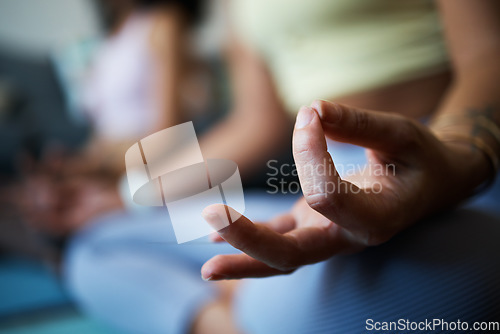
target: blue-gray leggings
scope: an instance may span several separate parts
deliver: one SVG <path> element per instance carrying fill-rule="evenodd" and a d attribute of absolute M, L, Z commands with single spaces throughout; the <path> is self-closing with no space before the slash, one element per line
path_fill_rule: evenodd
<path fill-rule="evenodd" d="M 379 322 L 414 322 L 443 320 L 449 323 L 460 321 L 469 324 L 470 333 L 475 321 L 500 321 L 500 199 L 498 195 L 499 181 L 491 191 L 466 207 L 420 223 L 399 235 L 384 245 L 367 249 L 361 253 L 347 256 L 338 256 L 321 263 L 304 267 L 289 275 L 270 278 L 245 280 L 235 296 L 235 314 L 237 323 L 245 333 L 367 333 Z M 74 238 L 69 247 L 65 261 L 65 276 L 70 290 L 76 300 L 86 312 L 125 332 L 140 333 L 185 333 L 199 309 L 217 295 L 213 283 L 201 281 L 200 272 L 201 264 L 215 254 L 236 252 L 228 244 L 211 244 L 205 239 L 179 245 L 175 241 L 168 217 L 162 209 L 131 213 L 117 213 L 102 217 L 91 226 Z M 265 219 L 290 207 L 297 197 L 256 193 L 246 195 L 246 212 L 251 218 Z M 432 331 L 427 327 L 421 332 L 446 332 L 444 325 Z M 411 332 L 399 329 L 379 332 Z"/>

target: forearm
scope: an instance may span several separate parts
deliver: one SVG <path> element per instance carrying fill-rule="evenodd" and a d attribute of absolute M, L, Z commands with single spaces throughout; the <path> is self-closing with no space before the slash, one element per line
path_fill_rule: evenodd
<path fill-rule="evenodd" d="M 153 26 L 150 33 L 150 49 L 152 56 L 153 66 L 155 70 L 153 75 L 150 79 L 153 90 L 152 94 L 153 106 L 158 114 L 156 123 L 151 132 L 155 132 L 182 122 L 183 120 L 180 99 L 180 88 L 187 65 L 188 54 L 185 41 L 190 27 L 187 21 L 186 14 L 182 9 L 175 6 L 168 6 L 165 8 L 161 8 L 156 11 L 153 21 Z"/>
<path fill-rule="evenodd" d="M 454 166 L 455 170 L 463 170 L 462 176 L 463 180 L 457 180 L 456 184 L 464 182 L 469 188 L 493 179 L 497 172 L 496 164 L 500 156 L 500 124 L 500 97 L 498 93 L 498 78 L 500 78 L 500 65 L 498 61 L 500 57 L 500 3 L 495 0 L 486 0 L 478 1 L 458 0 L 452 1 L 442 0 L 438 2 L 443 22 L 444 29 L 454 74 L 455 83 L 437 116 L 430 126 L 440 139 L 447 142 L 448 147 L 461 152 L 460 166 Z"/>
<path fill-rule="evenodd" d="M 497 89 L 500 76 L 500 65 L 491 59 L 485 58 L 482 63 L 468 68 L 459 73 L 454 84 L 442 106 L 431 123 L 431 128 L 440 139 L 452 145 L 462 145 L 466 159 L 463 166 L 456 166 L 456 168 L 466 167 L 469 171 L 467 182 L 469 188 L 474 188 L 487 181 L 493 179 L 496 173 L 495 166 L 500 156 L 500 96 Z"/>
<path fill-rule="evenodd" d="M 293 125 L 293 120 L 286 113 L 275 89 L 271 75 L 259 56 L 233 38 L 226 51 L 229 74 L 231 80 L 234 105 L 231 114 L 202 138 L 201 143 L 202 152 L 205 158 L 224 158 L 235 161 L 238 165 L 243 178 L 250 176 L 270 159 L 275 159 L 277 155 L 282 155 L 285 150 L 290 150 L 290 144 Z"/>
<path fill-rule="evenodd" d="M 247 117 L 235 112 L 202 137 L 200 143 L 203 154 L 205 158 L 222 158 L 231 160 L 237 163 L 243 178 L 251 176 L 254 171 L 265 165 L 266 161 L 274 158 L 285 150 L 289 148 L 292 130 L 292 120 L 286 117 L 273 117 L 271 112 L 268 117 Z"/>

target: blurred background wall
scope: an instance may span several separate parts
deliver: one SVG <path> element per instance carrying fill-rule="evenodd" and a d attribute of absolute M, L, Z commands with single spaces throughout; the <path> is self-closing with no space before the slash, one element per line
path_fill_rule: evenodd
<path fill-rule="evenodd" d="M 108 333 L 82 316 L 75 310 L 55 274 L 56 269 L 37 260 L 51 258 L 51 252 L 15 214 L 13 202 L 21 200 L 12 186 L 18 179 L 19 152 L 37 153 L 50 139 L 78 146 L 85 140 L 87 130 L 73 121 L 68 112 L 68 95 L 57 64 L 58 54 L 70 45 L 89 38 L 95 38 L 101 35 L 101 25 L 93 0 L 0 0 L 0 333 Z"/>
<path fill-rule="evenodd" d="M 39 54 L 45 54 L 81 38 L 100 34 L 100 24 L 92 1 L 86 0 L 46 0 L 42 1 L 24 0 L 0 0 L 0 48 L 5 48 Z"/>

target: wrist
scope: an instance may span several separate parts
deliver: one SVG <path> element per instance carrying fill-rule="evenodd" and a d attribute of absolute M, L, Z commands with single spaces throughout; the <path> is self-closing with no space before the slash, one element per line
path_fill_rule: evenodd
<path fill-rule="evenodd" d="M 437 133 L 438 137 L 447 149 L 451 157 L 453 173 L 457 175 L 456 178 L 465 192 L 467 197 L 478 194 L 488 188 L 494 182 L 498 169 L 498 158 L 495 151 L 484 141 L 477 137 L 470 136 L 459 133 L 454 134 L 450 133 L 443 134 Z"/>
<path fill-rule="evenodd" d="M 467 173 L 462 175 L 475 183 L 475 189 L 472 193 L 476 194 L 486 188 L 494 181 L 500 166 L 500 127 L 495 123 L 494 119 L 483 114 L 445 114 L 436 118 L 431 125 L 431 129 L 434 133 L 453 153 L 458 155 L 460 164 L 464 168 Z"/>

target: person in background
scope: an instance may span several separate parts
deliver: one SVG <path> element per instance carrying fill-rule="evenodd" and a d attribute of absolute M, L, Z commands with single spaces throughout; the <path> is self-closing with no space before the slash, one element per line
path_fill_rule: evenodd
<path fill-rule="evenodd" d="M 179 89 L 193 64 L 193 55 L 189 53 L 189 35 L 195 22 L 199 19 L 201 3 L 197 1 L 141 0 L 100 0 L 102 11 L 108 19 L 108 37 L 95 60 L 87 83 L 86 96 L 83 108 L 89 115 L 94 125 L 96 138 L 114 142 L 124 141 L 133 142 L 151 133 L 179 123 L 186 119 L 185 107 L 181 103 L 181 94 Z"/>
<path fill-rule="evenodd" d="M 123 201 L 118 188 L 125 168 L 123 157 L 127 148 L 138 140 L 154 132 L 181 122 L 189 116 L 189 111 L 181 100 L 183 83 L 186 77 L 192 76 L 193 68 L 197 63 L 190 49 L 190 34 L 201 13 L 201 3 L 197 1 L 155 0 L 98 0 L 98 4 L 107 32 L 107 36 L 94 58 L 83 86 L 81 109 L 91 125 L 92 132 L 87 144 L 80 150 L 69 154 L 57 149 L 49 151 L 41 163 L 35 163 L 26 174 L 24 214 L 31 224 L 55 236 L 64 238 L 82 227 L 94 217 L 110 212 L 123 209 Z"/>

